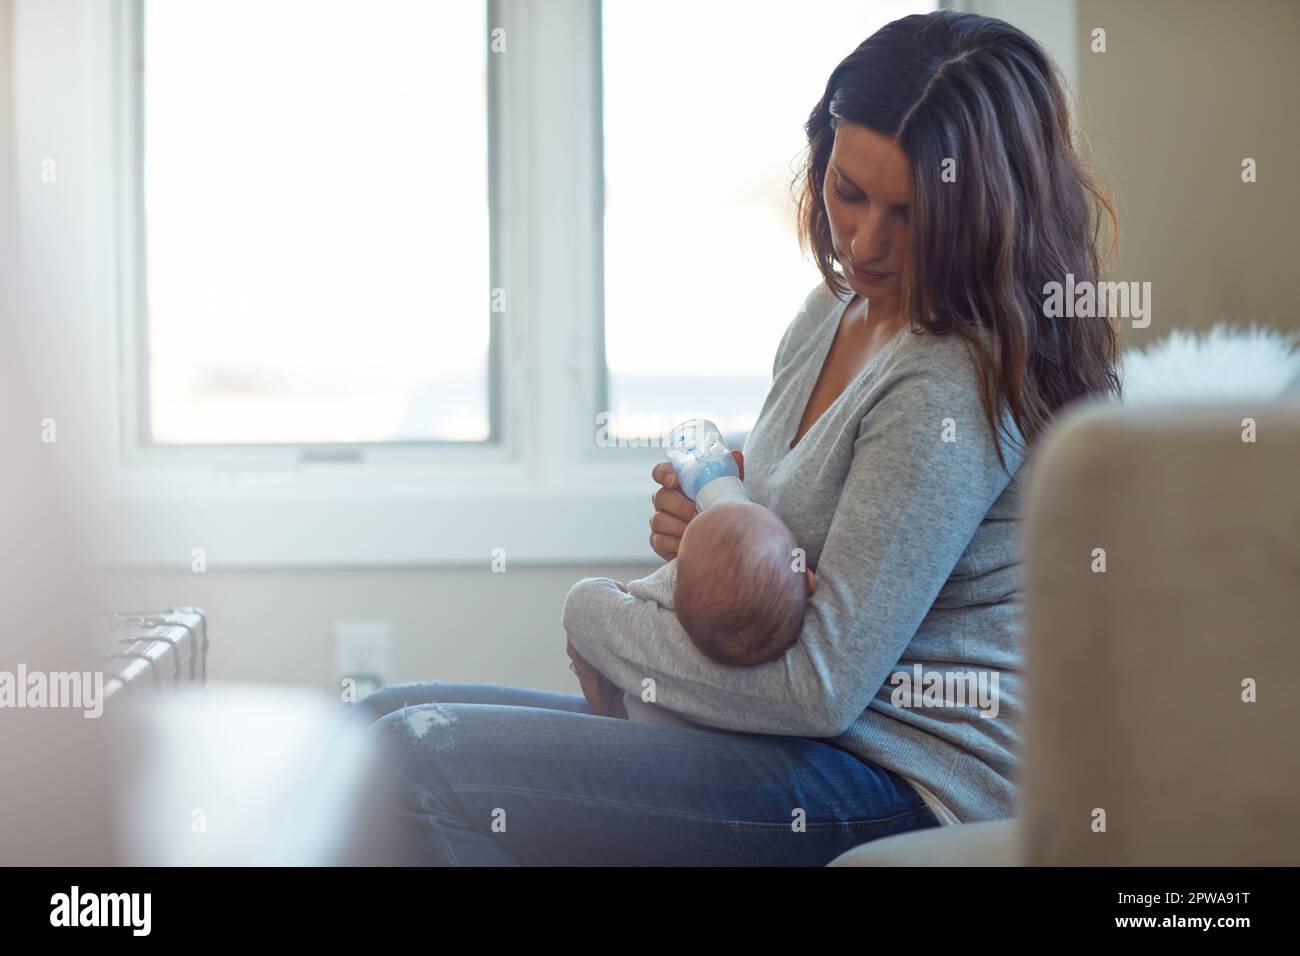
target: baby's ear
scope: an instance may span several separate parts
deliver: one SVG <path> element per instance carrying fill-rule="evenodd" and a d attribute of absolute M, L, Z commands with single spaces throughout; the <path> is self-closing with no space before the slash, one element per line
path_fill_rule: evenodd
<path fill-rule="evenodd" d="M 805 573 L 806 577 L 808 595 L 812 596 L 815 591 L 816 581 L 815 573 L 810 569 L 806 569 Z"/>

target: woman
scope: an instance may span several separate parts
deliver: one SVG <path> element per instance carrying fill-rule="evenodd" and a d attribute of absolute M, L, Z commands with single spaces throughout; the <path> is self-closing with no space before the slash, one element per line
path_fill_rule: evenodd
<path fill-rule="evenodd" d="M 799 640 L 778 662 L 727 669 L 696 651 L 671 612 L 637 600 L 608 579 L 579 581 L 566 604 L 565 625 L 587 699 L 510 688 L 430 684 L 388 688 L 366 700 L 395 764 L 395 795 L 413 861 L 445 864 L 823 864 L 856 844 L 912 829 L 1013 815 L 1021 707 L 1017 534 L 1021 467 L 1032 444 L 1070 401 L 1117 389 L 1115 332 L 1107 319 L 1047 319 L 1042 306 L 1045 283 L 1099 278 L 1098 209 L 1110 210 L 1073 151 L 1066 99 L 1048 58 L 1034 41 L 1002 21 L 943 12 L 901 19 L 876 32 L 836 68 L 806 124 L 809 151 L 798 181 L 801 237 L 824 277 L 790 326 L 775 357 L 773 385 L 744 451 L 749 492 L 790 526 L 818 577 Z M 696 511 L 660 464 L 650 544 L 658 556 L 671 558 Z M 657 702 L 704 727 L 661 726 L 607 718 L 621 690 L 637 693 L 654 686 Z"/>

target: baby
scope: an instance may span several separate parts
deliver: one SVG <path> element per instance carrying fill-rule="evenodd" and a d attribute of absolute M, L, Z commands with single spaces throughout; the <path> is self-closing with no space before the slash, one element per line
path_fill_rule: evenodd
<path fill-rule="evenodd" d="M 695 646 L 713 661 L 726 666 L 752 666 L 779 658 L 798 638 L 808 600 L 815 586 L 814 572 L 798 570 L 796 542 L 791 532 L 773 512 L 753 502 L 722 501 L 693 517 L 681 539 L 678 555 L 649 576 L 627 582 L 624 591 L 672 611 Z M 630 719 L 660 723 L 679 723 L 662 709 L 626 693 L 623 701 Z"/>
<path fill-rule="evenodd" d="M 686 527 L 674 565 L 671 605 L 692 642 L 709 658 L 726 666 L 753 666 L 779 657 L 797 640 L 813 580 L 811 572 L 795 572 L 796 543 L 791 532 L 772 511 L 754 503 L 725 502 L 698 514 Z"/>

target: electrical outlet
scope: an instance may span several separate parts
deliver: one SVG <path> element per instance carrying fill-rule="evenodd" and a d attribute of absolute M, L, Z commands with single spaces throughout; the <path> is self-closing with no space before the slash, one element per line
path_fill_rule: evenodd
<path fill-rule="evenodd" d="M 364 621 L 335 621 L 334 628 L 337 673 L 340 680 L 350 678 L 355 681 L 358 699 L 389 683 L 392 670 L 392 626 L 389 620 L 368 620 Z"/>

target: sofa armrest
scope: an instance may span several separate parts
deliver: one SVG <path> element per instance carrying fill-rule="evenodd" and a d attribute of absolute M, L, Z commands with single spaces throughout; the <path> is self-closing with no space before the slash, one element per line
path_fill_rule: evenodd
<path fill-rule="evenodd" d="M 1022 791 L 1027 862 L 1033 865 L 1293 865 L 1300 860 L 1300 753 L 1294 733 L 1300 720 L 1300 505 L 1300 407 L 1293 403 L 1244 402 L 1093 409 L 1071 415 L 1039 450 L 1027 506 L 1026 584 L 1027 689 Z M 1243 419 L 1254 422 L 1254 441 L 1243 441 Z M 1258 689 L 1255 703 L 1242 699 L 1249 681 Z"/>
<path fill-rule="evenodd" d="M 833 867 L 876 866 L 1016 866 L 1022 863 L 1023 847 L 1018 819 L 1006 819 L 923 829 L 876 840 L 843 853 L 828 865 Z"/>

